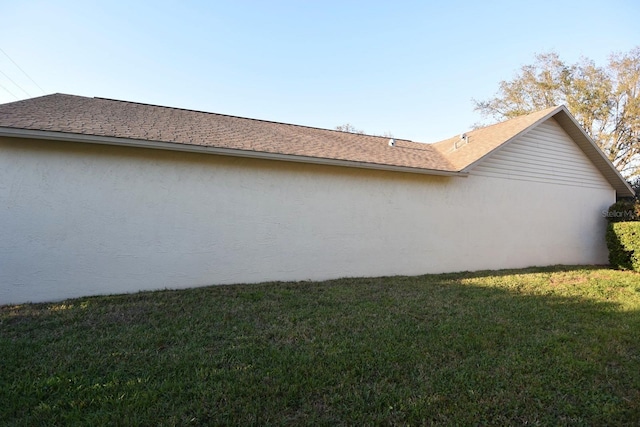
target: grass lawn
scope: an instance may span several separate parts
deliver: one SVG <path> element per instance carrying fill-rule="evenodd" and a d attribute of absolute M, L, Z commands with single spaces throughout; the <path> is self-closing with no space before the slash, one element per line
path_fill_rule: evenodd
<path fill-rule="evenodd" d="M 42 424 L 113 425 L 281 425 L 285 424 L 344 425 L 637 425 L 640 419 L 640 274 L 593 267 L 554 267 L 519 270 L 402 277 L 345 279 L 333 281 L 226 286 L 75 299 L 57 303 L 0 307 L 0 424 L 32 426 Z"/>

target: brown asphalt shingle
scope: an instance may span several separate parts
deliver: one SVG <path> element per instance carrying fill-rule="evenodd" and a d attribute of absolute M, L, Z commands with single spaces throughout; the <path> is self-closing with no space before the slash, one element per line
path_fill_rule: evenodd
<path fill-rule="evenodd" d="M 389 138 L 365 135 L 182 109 L 98 98 L 91 98 L 61 94 L 54 94 L 0 105 L 0 135 L 30 137 L 48 140 L 68 140 L 149 147 L 150 142 L 169 149 L 187 149 L 191 147 L 209 147 L 217 149 L 212 151 L 222 154 L 264 157 L 273 154 L 285 160 L 326 163 L 337 161 L 353 162 L 351 166 L 396 169 L 432 174 L 465 174 L 481 160 L 502 146 L 550 117 L 555 118 L 622 197 L 634 196 L 633 190 L 602 152 L 578 125 L 565 107 L 554 107 L 483 128 L 467 132 L 468 143 L 462 143 L 459 136 L 433 144 L 424 144 L 395 138 L 395 147 L 389 147 Z"/>
<path fill-rule="evenodd" d="M 540 111 L 514 118 L 510 120 L 467 132 L 466 133 L 468 140 L 468 144 L 460 144 L 460 135 L 431 145 L 442 154 L 453 168 L 460 171 L 465 169 L 505 143 L 531 127 L 538 122 L 542 120 L 560 107 L 552 107 Z M 455 143 L 458 143 L 458 148 L 454 149 Z"/>
<path fill-rule="evenodd" d="M 453 170 L 442 154 L 430 145 L 397 139 L 395 148 L 388 145 L 389 138 L 356 134 L 189 110 L 97 98 L 91 98 L 61 94 L 55 94 L 46 96 L 0 105 L 0 127 L 46 131 L 203 146 L 288 155 L 301 156 L 443 171 Z"/>
<path fill-rule="evenodd" d="M 125 140 L 137 140 L 210 147 L 274 154 L 356 162 L 377 165 L 387 165 L 435 171 L 450 172 L 462 171 L 547 116 L 551 115 L 560 107 L 554 107 L 483 128 L 467 132 L 468 144 L 460 144 L 460 136 L 433 144 L 418 143 L 395 138 L 395 147 L 389 147 L 389 138 L 365 135 L 189 110 L 122 101 L 61 94 L 54 94 L 0 105 L 0 127 L 118 138 Z"/>

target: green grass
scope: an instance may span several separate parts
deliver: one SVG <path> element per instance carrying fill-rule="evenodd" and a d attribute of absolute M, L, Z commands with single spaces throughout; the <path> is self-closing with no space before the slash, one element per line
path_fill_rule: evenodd
<path fill-rule="evenodd" d="M 300 425 L 636 425 L 640 419 L 640 274 L 593 267 L 552 267 L 521 270 L 404 277 L 348 279 L 330 281 L 229 286 L 84 298 L 55 303 L 0 307 L 0 424 L 7 425 Z"/>

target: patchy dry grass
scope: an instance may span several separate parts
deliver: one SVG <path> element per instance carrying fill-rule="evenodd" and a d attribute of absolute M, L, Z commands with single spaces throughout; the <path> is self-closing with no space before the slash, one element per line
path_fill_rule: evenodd
<path fill-rule="evenodd" d="M 406 277 L 344 279 L 336 281 L 227 286 L 76 299 L 57 303 L 0 307 L 0 425 L 74 424 L 159 425 L 407 424 L 458 425 L 635 425 L 640 419 L 640 274 L 591 267 L 551 268 Z"/>

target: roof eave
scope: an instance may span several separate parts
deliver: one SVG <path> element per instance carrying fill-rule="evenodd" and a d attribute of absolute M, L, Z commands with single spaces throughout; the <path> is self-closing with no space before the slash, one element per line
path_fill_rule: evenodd
<path fill-rule="evenodd" d="M 90 135 L 61 132 L 0 127 L 0 137 L 23 138 L 108 145 L 186 152 L 211 154 L 227 156 L 291 162 L 379 170 L 427 175 L 467 177 L 468 173 L 461 171 L 442 170 L 374 163 L 306 156 L 224 148 L 218 147 L 157 141 Z"/>
<path fill-rule="evenodd" d="M 565 106 L 561 106 L 561 110 L 554 114 L 554 118 L 576 143 L 609 182 L 615 190 L 619 197 L 635 197 L 635 192 L 627 181 L 590 136 L 586 132 L 575 119 Z"/>

